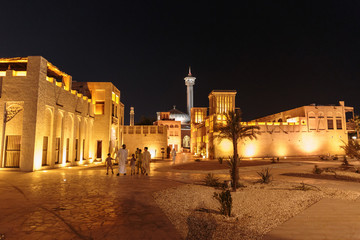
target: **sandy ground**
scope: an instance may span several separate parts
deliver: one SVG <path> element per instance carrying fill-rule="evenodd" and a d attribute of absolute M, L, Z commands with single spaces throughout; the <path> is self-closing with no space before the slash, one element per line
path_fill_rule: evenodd
<path fill-rule="evenodd" d="M 187 239 L 261 239 L 263 235 L 320 200 L 325 197 L 352 200 L 354 200 L 360 196 L 360 192 L 350 191 L 343 191 L 338 189 L 322 187 L 306 191 L 297 190 L 295 189 L 299 184 L 290 183 L 279 181 L 274 181 L 269 184 L 251 183 L 245 183 L 246 187 L 232 193 L 233 203 L 232 217 L 225 217 L 219 214 L 219 204 L 213 197 L 214 192 L 220 192 L 220 190 L 202 185 L 186 185 L 153 193 L 155 200 L 172 222 L 183 237 Z"/>

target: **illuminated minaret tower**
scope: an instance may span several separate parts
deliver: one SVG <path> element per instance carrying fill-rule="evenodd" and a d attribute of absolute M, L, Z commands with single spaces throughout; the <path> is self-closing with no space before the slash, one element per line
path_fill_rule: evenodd
<path fill-rule="evenodd" d="M 130 126 L 134 126 L 134 107 L 130 107 Z"/>
<path fill-rule="evenodd" d="M 191 109 L 193 106 L 193 85 L 195 84 L 195 80 L 196 78 L 192 76 L 191 69 L 191 67 L 189 67 L 189 71 L 188 76 L 184 78 L 185 82 L 185 84 L 187 87 L 187 106 L 188 114 L 190 117 Z"/>

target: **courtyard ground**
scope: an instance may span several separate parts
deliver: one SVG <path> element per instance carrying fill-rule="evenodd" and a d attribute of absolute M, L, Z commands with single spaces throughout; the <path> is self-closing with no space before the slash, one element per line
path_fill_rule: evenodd
<path fill-rule="evenodd" d="M 195 162 L 189 154 L 178 154 L 175 165 L 169 160 L 156 159 L 151 165 L 151 176 L 125 176 L 105 175 L 105 169 L 101 166 L 88 168 L 76 167 L 26 173 L 14 171 L 0 170 L 0 237 L 3 233 L 6 239 L 176 239 L 191 238 L 195 236 L 191 231 L 196 231 L 195 223 L 199 213 L 188 210 L 193 210 L 203 203 L 217 222 L 228 222 L 227 228 L 234 230 L 234 225 L 248 224 L 254 226 L 250 210 L 242 211 L 241 207 L 235 211 L 236 216 L 228 219 L 222 218 L 218 213 L 211 196 L 214 190 L 201 184 L 208 171 L 223 180 L 228 179 L 228 170 L 225 163 L 217 169 L 217 161 L 207 161 Z M 339 165 L 341 162 L 324 162 L 317 159 L 282 159 L 280 164 L 270 164 L 270 160 L 260 159 L 243 165 L 240 169 L 241 180 L 249 186 L 245 190 L 234 195 L 234 205 L 238 201 L 238 206 L 244 206 L 245 202 L 252 203 L 250 196 L 254 196 L 263 201 L 269 196 L 282 199 L 288 198 L 287 205 L 294 214 L 281 211 L 276 202 L 268 203 L 274 214 L 259 220 L 264 221 L 262 232 L 246 235 L 249 229 L 232 239 L 245 239 L 249 236 L 255 236 L 255 239 L 298 239 L 293 237 L 298 235 L 290 231 L 301 231 L 303 239 L 316 239 L 305 237 L 314 234 L 322 229 L 311 229 L 319 219 L 315 219 L 306 232 L 306 219 L 310 219 L 322 211 L 321 221 L 324 228 L 339 221 L 349 226 L 356 227 L 355 221 L 360 222 L 359 215 L 354 208 L 359 208 L 360 183 L 288 176 L 283 173 L 309 173 L 315 164 L 324 167 Z M 325 190 L 321 192 L 306 191 L 300 199 L 305 199 L 307 204 L 297 205 L 290 196 L 281 190 L 274 192 L 271 188 L 288 188 L 303 182 Z M 257 171 L 270 166 L 274 175 L 273 185 L 262 186 L 256 183 L 258 179 Z M 338 235 L 333 235 L 329 229 L 325 239 L 337 239 L 330 236 L 343 236 L 343 239 L 357 239 L 353 236 L 360 236 L 360 227 L 353 231 L 351 236 L 346 228 L 333 228 Z M 326 217 L 326 211 L 320 210 L 330 206 L 334 209 L 343 208 L 347 207 L 339 218 L 333 215 Z M 259 201 L 254 205 L 253 209 L 268 209 Z M 179 219 L 179 213 L 187 210 L 188 214 Z M 203 190 L 210 195 L 204 198 Z M 295 195 L 303 194 L 298 191 L 293 191 Z M 214 230 L 220 232 L 223 227 L 219 227 Z M 276 214 L 282 217 L 280 221 L 276 218 Z M 214 239 L 221 235 L 213 234 Z M 338 211 L 328 211 L 334 214 Z M 235 222 L 241 220 L 241 224 Z"/>

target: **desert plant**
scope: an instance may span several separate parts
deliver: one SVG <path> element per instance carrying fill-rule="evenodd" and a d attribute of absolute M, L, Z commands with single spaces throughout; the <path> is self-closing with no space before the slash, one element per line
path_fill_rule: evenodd
<path fill-rule="evenodd" d="M 345 155 L 342 162 L 343 167 L 344 166 L 349 166 L 350 165 Z"/>
<path fill-rule="evenodd" d="M 198 162 L 202 161 L 200 160 L 202 159 L 196 159 L 193 161 Z"/>
<path fill-rule="evenodd" d="M 226 216 L 230 216 L 231 215 L 232 205 L 232 199 L 231 192 L 228 190 L 224 190 L 220 193 L 216 193 L 215 191 L 213 196 L 220 204 L 220 213 Z"/>
<path fill-rule="evenodd" d="M 223 162 L 223 158 L 221 157 L 219 157 L 218 160 L 221 165 Z"/>
<path fill-rule="evenodd" d="M 262 183 L 266 183 L 266 184 L 270 182 L 271 182 L 272 178 L 272 174 L 270 173 L 271 169 L 269 168 L 265 168 L 264 170 L 263 168 L 261 172 L 257 172 L 257 174 L 261 177 L 260 182 Z"/>
<path fill-rule="evenodd" d="M 359 142 L 353 139 L 349 139 L 348 143 L 345 143 L 343 140 L 344 145 L 340 147 L 343 148 L 345 152 L 345 154 L 351 158 L 356 158 L 354 159 L 360 160 L 360 146 Z"/>
<path fill-rule="evenodd" d="M 211 173 L 208 173 L 204 180 L 206 186 L 217 187 L 220 185 L 219 179 L 213 176 L 215 175 Z"/>
<path fill-rule="evenodd" d="M 317 166 L 319 165 L 315 165 L 313 169 L 313 173 L 316 174 L 320 174 L 324 171 L 322 169 Z"/>
<path fill-rule="evenodd" d="M 303 181 L 299 186 L 295 186 L 294 189 L 297 190 L 305 191 L 312 190 L 321 190 L 315 186 L 307 184 L 306 185 Z"/>
<path fill-rule="evenodd" d="M 228 139 L 232 141 L 233 149 L 233 156 L 230 160 L 232 169 L 231 172 L 231 176 L 233 184 L 233 191 L 236 191 L 237 187 L 237 183 L 239 179 L 238 168 L 239 157 L 237 147 L 238 149 L 238 142 L 242 139 L 248 139 L 246 138 L 252 139 L 256 138 L 257 135 L 260 134 L 258 126 L 251 126 L 240 124 L 242 123 L 241 112 L 239 111 L 234 112 L 230 111 L 225 114 L 225 123 L 222 122 L 221 124 L 217 123 L 215 125 L 215 130 L 219 132 L 219 135 L 216 136 L 220 139 Z"/>
<path fill-rule="evenodd" d="M 355 173 L 360 173 L 360 167 L 359 167 L 355 169 Z"/>

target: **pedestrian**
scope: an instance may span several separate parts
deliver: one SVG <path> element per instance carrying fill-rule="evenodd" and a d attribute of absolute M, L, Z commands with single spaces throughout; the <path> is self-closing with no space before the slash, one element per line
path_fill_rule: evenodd
<path fill-rule="evenodd" d="M 113 160 L 110 155 L 110 153 L 108 153 L 107 156 L 108 156 L 105 161 L 105 162 L 107 169 L 106 175 L 108 175 L 108 171 L 110 167 L 113 175 L 114 174 L 112 164 L 112 160 Z"/>
<path fill-rule="evenodd" d="M 138 151 L 136 165 L 137 170 L 136 174 L 139 174 L 140 171 L 140 174 L 143 174 L 142 167 L 142 162 L 143 154 L 141 153 L 141 149 L 138 149 Z"/>
<path fill-rule="evenodd" d="M 143 162 L 143 165 L 146 175 L 150 174 L 150 166 L 151 156 L 150 152 L 149 152 L 147 147 L 144 148 L 143 159 L 142 158 Z"/>
<path fill-rule="evenodd" d="M 173 148 L 171 152 L 172 156 L 173 163 L 175 164 L 176 152 L 175 148 Z"/>
<path fill-rule="evenodd" d="M 132 157 L 130 161 L 131 171 L 131 175 L 135 175 L 135 163 L 136 161 L 135 154 L 132 154 Z"/>
<path fill-rule="evenodd" d="M 122 174 L 126 175 L 126 168 L 128 153 L 128 149 L 127 151 L 126 146 L 127 145 L 123 144 L 121 149 L 118 150 L 116 158 L 118 159 L 119 171 L 117 175 L 118 177 L 121 173 Z"/>

